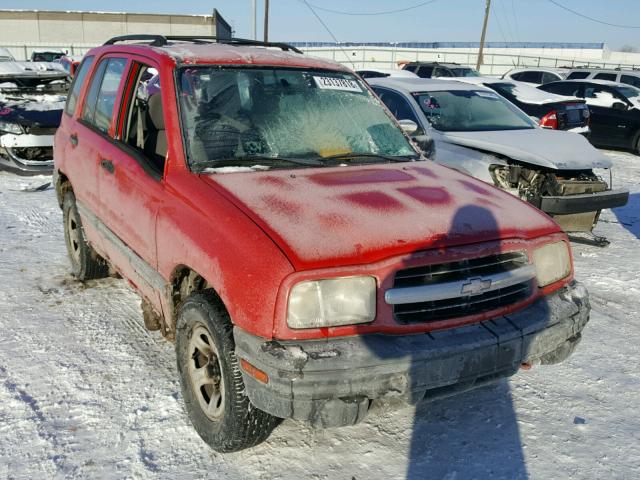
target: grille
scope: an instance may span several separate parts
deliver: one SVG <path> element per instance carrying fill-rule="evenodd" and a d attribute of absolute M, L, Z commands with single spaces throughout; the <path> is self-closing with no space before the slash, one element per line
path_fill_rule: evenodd
<path fill-rule="evenodd" d="M 529 297 L 533 290 L 533 280 L 527 280 L 519 283 L 473 295 L 461 295 L 454 298 L 392 305 L 396 321 L 403 323 L 431 322 L 481 313 L 516 303 Z M 394 289 L 435 285 L 443 283 L 465 281 L 472 278 L 485 277 L 511 271 L 528 265 L 527 255 L 523 252 L 510 252 L 489 256 L 442 264 L 424 266 L 400 270 L 396 274 L 394 280 Z"/>

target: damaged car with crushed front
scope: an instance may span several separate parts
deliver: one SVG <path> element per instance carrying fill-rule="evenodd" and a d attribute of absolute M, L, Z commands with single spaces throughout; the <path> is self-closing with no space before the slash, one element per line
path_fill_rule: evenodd
<path fill-rule="evenodd" d="M 611 160 L 596 149 L 581 135 L 571 132 L 543 128 L 516 106 L 492 89 L 465 81 L 400 78 L 370 78 L 369 83 L 398 120 L 409 123 L 417 134 L 427 134 L 434 139 L 437 162 L 473 176 L 487 183 L 498 187 L 530 203 L 551 216 L 567 232 L 583 236 L 601 245 L 607 244 L 606 239 L 592 234 L 602 210 L 626 205 L 630 196 L 627 188 L 614 188 Z"/>
<path fill-rule="evenodd" d="M 524 365 L 557 363 L 568 357 L 579 342 L 590 312 L 587 290 L 574 279 L 571 248 L 566 235 L 550 217 L 506 192 L 427 159 L 363 81 L 342 65 L 304 55 L 289 45 L 247 41 L 150 35 L 116 38 L 88 52 L 78 70 L 55 142 L 54 181 L 63 216 L 66 243 L 73 273 L 82 281 L 119 273 L 141 295 L 145 325 L 174 341 L 185 409 L 198 434 L 216 451 L 227 452 L 251 447 L 266 439 L 282 418 L 292 418 L 325 428 L 360 423 L 374 403 L 416 402 L 464 390 L 515 374 Z M 152 89 L 144 88 L 150 72 L 157 76 Z"/>
<path fill-rule="evenodd" d="M 69 84 L 68 74 L 58 65 L 47 63 L 7 61 L 0 63 L 0 169 L 23 175 L 50 174 L 53 169 L 53 138 L 56 130 L 59 126 Z"/>

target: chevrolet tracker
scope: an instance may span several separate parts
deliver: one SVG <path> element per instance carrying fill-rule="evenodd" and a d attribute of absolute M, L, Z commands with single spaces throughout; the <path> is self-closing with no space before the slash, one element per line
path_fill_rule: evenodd
<path fill-rule="evenodd" d="M 549 217 L 506 192 L 424 158 L 428 140 L 413 143 L 364 82 L 340 64 L 307 57 L 288 45 L 242 40 L 135 35 L 116 38 L 87 53 L 77 72 L 55 140 L 55 182 L 73 274 L 82 281 L 119 273 L 141 294 L 145 325 L 174 340 L 185 408 L 198 434 L 216 451 L 227 452 L 250 447 L 266 439 L 281 418 L 294 418 L 321 427 L 351 425 L 363 419 L 373 402 L 387 402 L 392 398 L 412 402 L 468 389 L 515 373 L 524 364 L 553 364 L 567 358 L 579 341 L 590 311 L 586 290 L 574 281 L 571 251 L 566 235 Z"/>

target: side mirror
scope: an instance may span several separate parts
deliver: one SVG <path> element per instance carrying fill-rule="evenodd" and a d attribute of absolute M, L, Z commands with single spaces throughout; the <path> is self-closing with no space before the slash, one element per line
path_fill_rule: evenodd
<path fill-rule="evenodd" d="M 628 109 L 628 105 L 622 102 L 618 101 L 617 101 L 613 103 L 612 108 L 616 110 L 623 111 L 629 110 Z"/>
<path fill-rule="evenodd" d="M 420 135 L 412 138 L 413 141 L 416 145 L 423 153 L 426 157 L 430 159 L 434 159 L 436 150 L 435 144 L 433 138 L 427 135 Z"/>
<path fill-rule="evenodd" d="M 399 120 L 399 124 L 402 129 L 407 135 L 411 135 L 415 133 L 418 129 L 418 125 L 413 121 L 411 120 L 405 119 L 403 120 Z"/>

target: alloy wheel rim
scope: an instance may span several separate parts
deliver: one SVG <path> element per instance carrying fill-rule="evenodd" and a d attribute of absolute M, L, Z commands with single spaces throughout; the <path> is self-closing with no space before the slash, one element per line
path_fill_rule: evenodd
<path fill-rule="evenodd" d="M 81 239 L 80 226 L 76 216 L 73 210 L 69 210 L 67 222 L 67 245 L 73 261 L 78 265 L 80 261 L 80 241 Z"/>
<path fill-rule="evenodd" d="M 188 362 L 188 369 L 192 390 L 204 414 L 211 420 L 217 421 L 222 417 L 225 403 L 224 396 L 224 386 L 218 352 L 210 332 L 204 325 L 198 324 L 194 328 L 189 339 Z"/>

